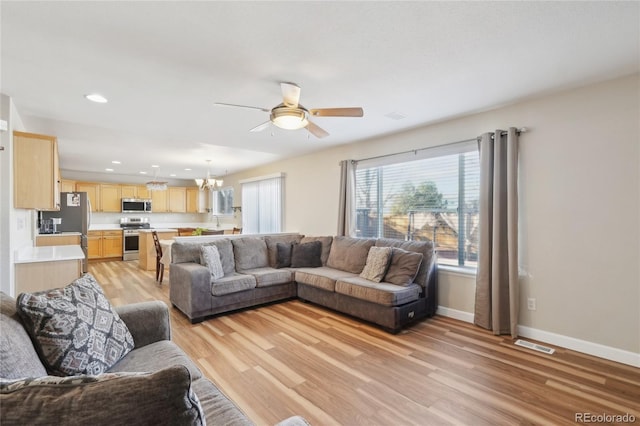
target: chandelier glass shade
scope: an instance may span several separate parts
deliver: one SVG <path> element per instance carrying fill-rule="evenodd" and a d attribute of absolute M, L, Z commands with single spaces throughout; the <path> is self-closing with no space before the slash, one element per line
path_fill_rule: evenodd
<path fill-rule="evenodd" d="M 152 191 L 162 191 L 167 190 L 167 182 L 165 181 L 161 181 L 157 180 L 157 170 L 158 166 L 152 166 L 154 169 L 154 177 L 152 181 L 146 182 L 146 186 L 147 190 Z"/>
<path fill-rule="evenodd" d="M 199 178 L 194 179 L 198 187 L 203 190 L 214 190 L 223 186 L 224 181 L 221 179 L 210 178 L 209 166 L 207 170 L 207 175 L 205 179 L 197 179 Z M 208 165 L 212 160 L 207 160 Z"/>

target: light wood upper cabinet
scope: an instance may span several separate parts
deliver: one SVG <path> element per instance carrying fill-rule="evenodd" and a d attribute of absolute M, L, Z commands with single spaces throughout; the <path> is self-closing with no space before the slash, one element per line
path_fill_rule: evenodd
<path fill-rule="evenodd" d="M 60 187 L 60 191 L 63 192 L 76 192 L 76 182 L 72 180 L 62 179 L 61 182 Z"/>
<path fill-rule="evenodd" d="M 85 182 L 76 182 L 76 192 L 86 192 L 93 212 L 98 212 L 102 211 L 100 202 L 101 200 L 101 186 L 99 183 Z"/>
<path fill-rule="evenodd" d="M 19 208 L 45 210 L 59 210 L 60 177 L 59 172 L 57 140 L 55 137 L 30 133 L 19 132 L 15 131 L 13 136 L 14 186 L 14 207 Z"/>
<path fill-rule="evenodd" d="M 167 195 L 168 191 L 166 190 L 161 190 L 157 191 L 151 191 L 152 209 L 152 213 L 159 213 L 168 212 L 168 199 Z"/>
<path fill-rule="evenodd" d="M 169 199 L 168 207 L 170 213 L 182 213 L 186 212 L 186 187 L 168 187 Z"/>
<path fill-rule="evenodd" d="M 122 185 L 121 188 L 121 197 L 124 198 L 137 198 L 137 191 L 138 187 L 134 185 Z"/>
<path fill-rule="evenodd" d="M 101 184 L 101 212 L 121 212 L 121 185 L 113 184 Z"/>
<path fill-rule="evenodd" d="M 199 188 L 186 188 L 186 211 L 189 213 L 198 213 L 199 203 L 198 204 L 199 198 Z"/>
<path fill-rule="evenodd" d="M 151 199 L 151 191 L 149 191 L 146 187 L 146 185 L 140 185 L 138 186 L 137 187 L 137 198 L 144 199 Z"/>

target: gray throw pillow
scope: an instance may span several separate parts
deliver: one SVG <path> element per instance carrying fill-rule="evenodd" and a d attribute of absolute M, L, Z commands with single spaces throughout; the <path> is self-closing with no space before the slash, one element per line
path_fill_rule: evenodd
<path fill-rule="evenodd" d="M 200 403 L 191 386 L 191 377 L 188 369 L 182 365 L 177 365 L 152 373 L 108 373 L 96 376 L 75 376 L 62 378 L 49 376 L 6 382 L 0 380 L 0 424 L 41 424 L 49 419 L 51 423 L 84 424 L 95 426 L 145 424 L 178 424 L 201 425 L 205 424 L 204 414 Z"/>
<path fill-rule="evenodd" d="M 200 249 L 201 264 L 205 266 L 209 269 L 212 280 L 216 280 L 222 278 L 224 275 L 224 271 L 222 266 L 218 249 L 215 245 L 202 245 Z"/>
<path fill-rule="evenodd" d="M 397 248 L 393 248 L 391 262 L 387 271 L 384 277 L 384 281 L 393 284 L 401 286 L 408 286 L 413 282 L 417 274 L 424 256 L 420 253 L 412 252 Z"/>
<path fill-rule="evenodd" d="M 392 255 L 392 247 L 377 247 L 373 246 L 369 250 L 365 266 L 360 275 L 363 278 L 377 283 L 381 282 L 385 275 L 389 266 Z"/>
<path fill-rule="evenodd" d="M 291 267 L 297 268 L 304 267 L 309 267 L 313 268 L 322 266 L 321 253 L 322 255 L 322 244 L 319 240 L 306 243 L 296 244 L 292 244 Z"/>
<path fill-rule="evenodd" d="M 133 338 L 128 329 L 106 297 L 102 289 L 91 274 L 85 274 L 66 287 L 34 293 L 23 293 L 18 296 L 16 307 L 47 370 L 61 375 L 100 374 L 108 370 L 135 347 Z"/>
<path fill-rule="evenodd" d="M 283 268 L 291 266 L 292 250 L 293 243 L 276 243 L 277 254 L 276 259 L 275 268 Z"/>

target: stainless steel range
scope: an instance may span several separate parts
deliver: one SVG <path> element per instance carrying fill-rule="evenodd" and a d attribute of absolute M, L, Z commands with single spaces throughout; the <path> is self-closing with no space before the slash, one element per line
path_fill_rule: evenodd
<path fill-rule="evenodd" d="M 141 217 L 129 218 L 124 217 L 120 219 L 120 226 L 123 230 L 123 261 L 134 260 L 139 260 L 139 233 L 140 229 L 150 229 L 149 218 L 139 218 Z"/>

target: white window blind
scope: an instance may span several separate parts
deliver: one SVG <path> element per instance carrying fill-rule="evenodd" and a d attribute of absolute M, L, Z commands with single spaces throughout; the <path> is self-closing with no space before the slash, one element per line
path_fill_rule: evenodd
<path fill-rule="evenodd" d="M 364 237 L 382 237 L 406 240 L 429 240 L 434 241 L 438 254 L 439 263 L 444 264 L 475 267 L 477 262 L 478 234 L 479 160 L 476 141 L 465 142 L 357 162 L 356 177 L 356 235 Z"/>
<path fill-rule="evenodd" d="M 284 178 L 282 174 L 241 181 L 242 189 L 242 203 L 243 233 L 274 233 L 281 232 L 283 228 L 283 190 Z"/>

